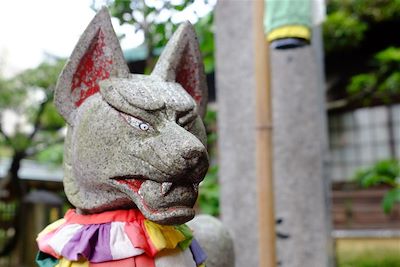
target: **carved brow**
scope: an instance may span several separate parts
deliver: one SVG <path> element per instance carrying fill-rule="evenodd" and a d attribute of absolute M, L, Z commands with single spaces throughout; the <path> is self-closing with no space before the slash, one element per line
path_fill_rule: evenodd
<path fill-rule="evenodd" d="M 151 111 L 147 110 L 128 104 L 130 109 L 126 108 L 118 108 L 107 101 L 105 101 L 110 107 L 120 113 L 121 113 L 132 116 L 138 119 L 151 124 L 155 124 L 159 121 L 158 117 L 155 113 L 155 111 Z"/>
<path fill-rule="evenodd" d="M 181 125 L 185 125 L 191 122 L 196 119 L 198 115 L 197 114 L 195 111 L 196 110 L 192 108 L 192 109 L 182 112 L 177 113 L 177 117 L 176 119 L 177 123 Z"/>

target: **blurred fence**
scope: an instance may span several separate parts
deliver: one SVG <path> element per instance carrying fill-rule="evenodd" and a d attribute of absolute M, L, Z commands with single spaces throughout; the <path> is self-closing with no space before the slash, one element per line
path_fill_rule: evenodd
<path fill-rule="evenodd" d="M 349 181 L 355 173 L 357 169 L 370 166 L 379 160 L 393 158 L 400 159 L 400 104 L 389 106 L 380 106 L 368 108 L 360 108 L 352 111 L 338 112 L 333 112 L 329 114 L 329 136 L 331 155 L 331 175 L 334 182 Z"/>

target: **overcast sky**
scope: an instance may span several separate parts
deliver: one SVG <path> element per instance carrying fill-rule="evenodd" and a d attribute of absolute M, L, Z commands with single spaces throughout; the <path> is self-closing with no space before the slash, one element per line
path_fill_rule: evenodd
<path fill-rule="evenodd" d="M 92 0 L 18 0 L 16 1 L 0 1 L 0 67 L 3 73 L 8 76 L 24 69 L 34 67 L 40 63 L 44 58 L 45 53 L 53 54 L 59 56 L 65 57 L 69 56 L 80 35 L 93 17 L 95 13 L 90 7 Z M 138 45 L 144 40 L 141 35 L 135 36 L 129 26 L 121 27 L 116 19 L 113 24 L 118 34 L 124 33 L 128 35 L 122 43 L 123 48 L 130 48 Z"/>
<path fill-rule="evenodd" d="M 96 13 L 90 8 L 93 0 L 6 0 L 0 2 L 0 72 L 4 75 L 9 76 L 27 68 L 31 68 L 37 66 L 45 57 L 46 53 L 67 58 L 71 53 L 81 34 Z M 132 29 L 129 25 L 120 26 L 117 19 L 113 19 L 113 25 L 117 34 L 125 34 L 126 37 L 122 40 L 121 45 L 123 49 L 134 48 L 143 42 L 143 35 L 139 33 L 135 35 Z M 194 1 L 197 3 L 194 8 L 201 14 L 207 13 L 210 9 L 201 4 L 203 1 Z M 101 5 L 101 0 L 95 1 Z"/>

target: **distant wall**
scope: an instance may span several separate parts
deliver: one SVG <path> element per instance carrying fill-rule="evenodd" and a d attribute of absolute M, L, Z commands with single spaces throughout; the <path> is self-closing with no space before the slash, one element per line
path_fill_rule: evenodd
<path fill-rule="evenodd" d="M 400 158 L 400 105 L 398 104 L 390 107 L 386 106 L 380 106 L 369 108 L 361 108 L 351 111 L 339 112 L 330 112 L 329 117 L 329 140 L 331 156 L 331 165 L 330 169 L 333 182 L 351 181 L 352 177 L 357 169 L 370 166 L 379 160 L 393 158 Z"/>

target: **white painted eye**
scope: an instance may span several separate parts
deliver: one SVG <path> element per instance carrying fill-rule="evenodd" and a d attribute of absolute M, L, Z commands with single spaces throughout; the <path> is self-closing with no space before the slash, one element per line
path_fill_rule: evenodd
<path fill-rule="evenodd" d="M 133 127 L 137 128 L 143 131 L 147 131 L 150 129 L 150 125 L 148 123 L 144 122 L 141 120 L 132 116 L 122 113 L 120 113 L 125 120 Z"/>
<path fill-rule="evenodd" d="M 146 123 L 140 123 L 139 126 L 140 129 L 144 131 L 147 131 L 149 129 L 149 125 Z"/>

